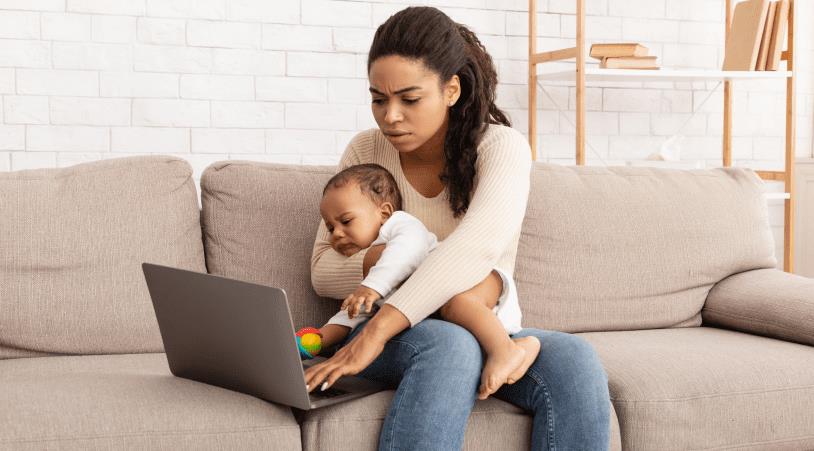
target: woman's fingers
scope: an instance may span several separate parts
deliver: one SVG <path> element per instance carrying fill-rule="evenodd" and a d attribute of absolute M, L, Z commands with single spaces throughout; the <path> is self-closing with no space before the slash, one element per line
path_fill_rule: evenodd
<path fill-rule="evenodd" d="M 323 384 L 328 375 L 336 365 L 331 362 L 332 358 L 315 366 L 313 366 L 307 370 L 313 370 L 310 374 L 306 374 L 306 384 L 309 392 L 313 391 Z"/>
<path fill-rule="evenodd" d="M 335 356 L 328 360 L 312 367 L 309 370 L 319 367 L 315 372 L 310 375 L 311 377 L 306 376 L 306 384 L 309 392 L 318 389 L 322 391 L 330 387 L 342 376 L 349 373 L 348 364 L 342 356 Z M 332 360 L 338 360 L 333 363 Z"/>
<path fill-rule="evenodd" d="M 347 344 L 341 348 L 329 359 L 306 370 L 306 381 L 310 392 L 317 388 L 330 387 L 341 377 L 347 375 L 355 375 L 367 368 L 384 349 L 384 343 L 369 339 L 365 340 L 359 334 Z"/>
<path fill-rule="evenodd" d="M 326 390 L 332 386 L 338 379 L 347 373 L 345 366 L 339 366 L 331 371 L 328 375 L 325 381 L 320 388 L 322 390 Z"/>
<path fill-rule="evenodd" d="M 305 382 L 309 392 L 312 391 L 315 384 L 313 382 L 317 373 L 326 362 L 323 362 L 312 366 L 306 369 L 305 373 Z"/>

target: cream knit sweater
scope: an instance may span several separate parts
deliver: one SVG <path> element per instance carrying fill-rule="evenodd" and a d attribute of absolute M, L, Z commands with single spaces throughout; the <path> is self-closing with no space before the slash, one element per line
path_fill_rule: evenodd
<path fill-rule="evenodd" d="M 466 215 L 454 219 L 446 197 L 446 189 L 434 198 L 424 197 L 411 186 L 402 171 L 398 152 L 377 128 L 362 132 L 354 137 L 341 157 L 339 169 L 362 163 L 378 163 L 392 173 L 403 196 L 403 210 L 420 219 L 441 242 L 408 279 L 386 301 L 405 315 L 413 326 L 437 310 L 455 295 L 470 289 L 486 278 L 493 268 L 498 267 L 513 272 L 522 223 L 528 201 L 531 166 L 530 148 L 524 136 L 511 128 L 499 125 L 489 125 L 479 146 L 473 194 Z M 347 258 L 331 248 L 324 221 L 320 221 L 311 261 L 311 277 L 314 290 L 321 296 L 343 299 L 353 292 L 363 280 L 362 265 L 367 248 Z"/>

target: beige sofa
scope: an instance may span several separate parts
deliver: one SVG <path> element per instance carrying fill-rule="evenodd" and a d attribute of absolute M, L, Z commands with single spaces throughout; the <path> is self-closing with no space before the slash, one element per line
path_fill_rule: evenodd
<path fill-rule="evenodd" d="M 216 449 L 372 450 L 393 391 L 306 413 L 201 383 L 173 377 L 168 370 L 157 326 L 139 265 L 143 260 L 283 287 L 288 292 L 296 325 L 320 325 L 337 309 L 337 302 L 317 297 L 310 287 L 309 259 L 318 220 L 317 204 L 322 185 L 335 168 L 230 161 L 213 164 L 203 174 L 201 211 L 189 164 L 175 157 L 154 156 L 105 160 L 67 168 L 0 173 L 0 449 Z M 695 449 L 814 449 L 814 281 L 774 270 L 773 244 L 758 180 L 749 170 L 680 171 L 639 168 L 561 167 L 537 163 L 534 169 L 530 200 L 519 247 L 516 274 L 525 326 L 576 332 L 595 347 L 607 371 L 613 411 L 610 425 L 612 449 L 648 450 Z M 529 449 L 531 418 L 513 405 L 491 398 L 475 405 L 466 434 L 466 450 Z"/>

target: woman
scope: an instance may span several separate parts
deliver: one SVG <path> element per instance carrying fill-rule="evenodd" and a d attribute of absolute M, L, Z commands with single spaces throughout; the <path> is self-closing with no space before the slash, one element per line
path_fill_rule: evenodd
<path fill-rule="evenodd" d="M 497 79 L 492 60 L 474 34 L 435 8 L 421 7 L 401 10 L 378 28 L 369 53 L 368 68 L 373 114 L 379 128 L 356 135 L 341 158 L 340 169 L 358 163 L 378 163 L 392 172 L 402 192 L 404 210 L 418 217 L 442 242 L 370 320 L 357 327 L 330 359 L 308 369 L 305 374 L 310 389 L 331 386 L 340 376 L 356 374 L 398 387 L 380 434 L 379 449 L 461 449 L 469 414 L 476 399 L 482 363 L 481 349 L 472 335 L 460 326 L 437 319 L 437 312 L 449 299 L 486 280 L 493 267 L 513 268 L 529 191 L 530 150 L 524 137 L 509 127 L 509 120 L 494 104 Z M 592 347 L 584 339 L 565 333 L 526 328 L 512 337 L 535 336 L 541 341 L 540 353 L 524 377 L 512 384 L 503 386 L 493 395 L 533 413 L 532 449 L 606 449 L 609 441 L 609 400 L 606 375 Z M 312 282 L 319 295 L 342 299 L 350 294 L 381 255 L 381 244 L 347 257 L 331 249 L 324 221 L 319 229 L 312 259 Z"/>

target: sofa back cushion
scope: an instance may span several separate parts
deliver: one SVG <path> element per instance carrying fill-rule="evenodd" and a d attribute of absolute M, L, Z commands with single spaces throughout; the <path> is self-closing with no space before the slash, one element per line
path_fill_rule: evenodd
<path fill-rule="evenodd" d="M 533 170 L 530 196 L 517 256 L 515 273 L 525 326 L 573 332 L 623 330 L 694 326 L 701 324 L 700 311 L 713 284 L 732 274 L 752 269 L 773 267 L 777 264 L 768 218 L 766 201 L 761 192 L 762 181 L 749 169 L 725 168 L 705 170 L 678 170 L 629 167 L 573 167 L 536 163 Z"/>
<path fill-rule="evenodd" d="M 711 285 L 736 272 L 776 266 L 765 201 L 761 195 L 761 182 L 749 169 L 720 169 L 693 171 L 615 167 L 569 167 L 536 163 L 533 170 L 530 196 L 518 250 L 515 272 L 523 314 L 523 326 L 576 332 L 637 329 L 700 325 L 700 311 Z M 226 161 L 213 164 L 202 175 L 202 218 L 207 264 L 210 273 L 283 288 L 287 292 L 295 326 L 320 326 L 337 311 L 340 303 L 316 296 L 310 282 L 310 258 L 319 220 L 318 208 L 322 187 L 336 171 L 336 167 L 288 165 L 242 161 Z"/>
<path fill-rule="evenodd" d="M 246 281 L 282 288 L 287 294 L 295 328 L 310 326 L 321 327 L 338 309 L 341 303 L 317 296 L 310 283 L 310 258 L 320 219 L 319 206 L 323 186 L 336 171 L 336 167 L 312 166 L 300 166 L 231 160 L 212 164 L 203 172 L 201 180 L 202 206 L 201 222 L 203 227 L 207 266 L 210 273 Z"/>
<path fill-rule="evenodd" d="M 85 354 L 163 352 L 163 347 L 154 312 L 141 268 L 142 261 L 163 264 L 204 272 L 205 267 L 196 190 L 190 166 L 185 160 L 164 156 L 122 158 L 85 163 L 62 169 L 42 169 L 0 173 L 0 311 L 0 358 L 25 357 L 58 354 Z"/>

